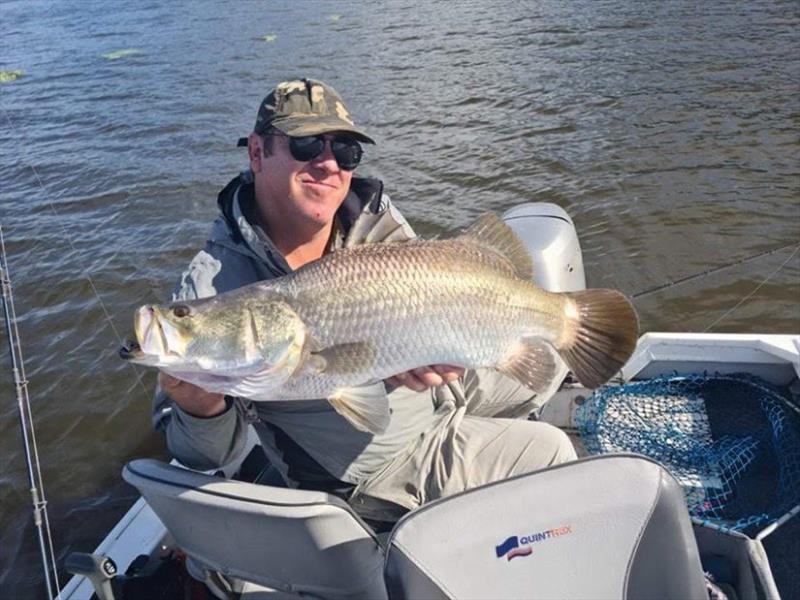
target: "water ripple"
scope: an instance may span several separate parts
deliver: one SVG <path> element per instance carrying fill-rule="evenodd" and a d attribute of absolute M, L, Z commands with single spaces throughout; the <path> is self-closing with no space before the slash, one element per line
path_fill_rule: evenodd
<path fill-rule="evenodd" d="M 798 5 L 776 1 L 624 3 L 607 0 L 522 5 L 511 1 L 365 4 L 342 0 L 319 12 L 301 3 L 193 3 L 190 12 L 155 1 L 114 5 L 5 1 L 2 69 L 22 69 L 26 75 L 1 87 L 0 207 L 45 468 L 50 510 L 61 560 L 69 550 L 91 550 L 133 499 L 132 491 L 119 483 L 119 468 L 132 457 L 165 454 L 159 438 L 150 432 L 148 395 L 129 366 L 116 359 L 117 334 L 126 336 L 136 304 L 166 297 L 178 274 L 208 234 L 219 188 L 246 165 L 246 154 L 233 144 L 252 128 L 256 103 L 273 83 L 299 74 L 329 80 L 346 96 L 351 111 L 377 139 L 360 171 L 386 179 L 387 190 L 421 234 L 452 233 L 486 210 L 503 211 L 522 201 L 549 201 L 568 209 L 580 233 L 588 282 L 634 292 L 800 238 L 800 140 Z M 37 596 L 38 571 L 14 406 L 0 406 L 0 547 L 14 560 L 0 572 L 0 595 Z M 702 330 L 747 294 L 786 257 L 776 256 L 644 298 L 638 306 L 644 330 Z M 780 333 L 800 330 L 800 261 L 794 261 L 715 329 Z M 102 55 L 126 49 L 139 51 L 112 61 Z M 145 387 L 153 388 L 153 373 L 144 373 Z"/>

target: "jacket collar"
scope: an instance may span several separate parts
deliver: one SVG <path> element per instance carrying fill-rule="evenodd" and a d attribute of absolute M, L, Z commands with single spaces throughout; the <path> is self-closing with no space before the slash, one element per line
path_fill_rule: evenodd
<path fill-rule="evenodd" d="M 251 253 L 263 260 L 277 263 L 287 272 L 291 271 L 282 255 L 265 233 L 257 234 L 253 226 L 255 222 L 255 205 L 254 186 L 252 172 L 247 170 L 231 180 L 218 194 L 217 203 L 230 240 L 240 251 L 243 244 Z M 376 214 L 382 210 L 383 184 L 379 179 L 353 177 L 349 191 L 342 205 L 336 213 L 336 217 L 342 228 L 342 233 L 345 237 L 356 220 L 364 211 Z"/>

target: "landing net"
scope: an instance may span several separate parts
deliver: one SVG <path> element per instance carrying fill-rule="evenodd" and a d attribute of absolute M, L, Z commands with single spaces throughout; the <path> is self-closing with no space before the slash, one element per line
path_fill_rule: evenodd
<path fill-rule="evenodd" d="M 800 505 L 800 411 L 767 382 L 749 375 L 704 375 L 666 376 L 596 391 L 575 413 L 575 420 L 583 443 L 590 454 L 633 452 L 653 458 L 666 467 L 683 487 L 691 516 L 724 528 L 752 535 L 773 523 Z"/>

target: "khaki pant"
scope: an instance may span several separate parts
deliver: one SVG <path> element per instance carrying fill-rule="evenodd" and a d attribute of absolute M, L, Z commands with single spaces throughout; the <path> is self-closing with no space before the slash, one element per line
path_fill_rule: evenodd
<path fill-rule="evenodd" d="M 537 405 L 535 395 L 515 381 L 490 370 L 466 373 L 462 381 L 437 389 L 434 393 L 434 400 L 438 406 L 436 424 L 359 485 L 351 496 L 350 503 L 362 517 L 376 521 L 394 521 L 405 513 L 433 500 L 488 483 L 577 459 L 572 444 L 564 432 L 546 423 L 525 420 L 484 416 L 490 414 L 530 413 Z"/>

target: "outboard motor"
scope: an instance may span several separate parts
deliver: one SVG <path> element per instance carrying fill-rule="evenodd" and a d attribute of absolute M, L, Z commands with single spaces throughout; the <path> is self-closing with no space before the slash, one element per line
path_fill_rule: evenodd
<path fill-rule="evenodd" d="M 533 281 L 537 286 L 552 292 L 564 292 L 584 290 L 586 286 L 581 250 L 574 224 L 568 214 L 560 206 L 550 203 L 525 203 L 509 209 L 501 218 L 514 231 L 521 240 L 531 256 L 533 265 Z M 540 417 L 541 407 L 558 391 L 568 372 L 568 368 L 560 357 L 554 357 L 559 366 L 549 388 L 540 394 L 536 403 L 539 407 L 533 413 Z"/>
<path fill-rule="evenodd" d="M 527 203 L 513 207 L 505 213 L 502 218 L 520 238 L 530 254 L 533 262 L 533 281 L 538 286 L 552 292 L 578 291 L 586 288 L 581 249 L 573 222 L 567 213 L 557 205 L 549 203 Z"/>

